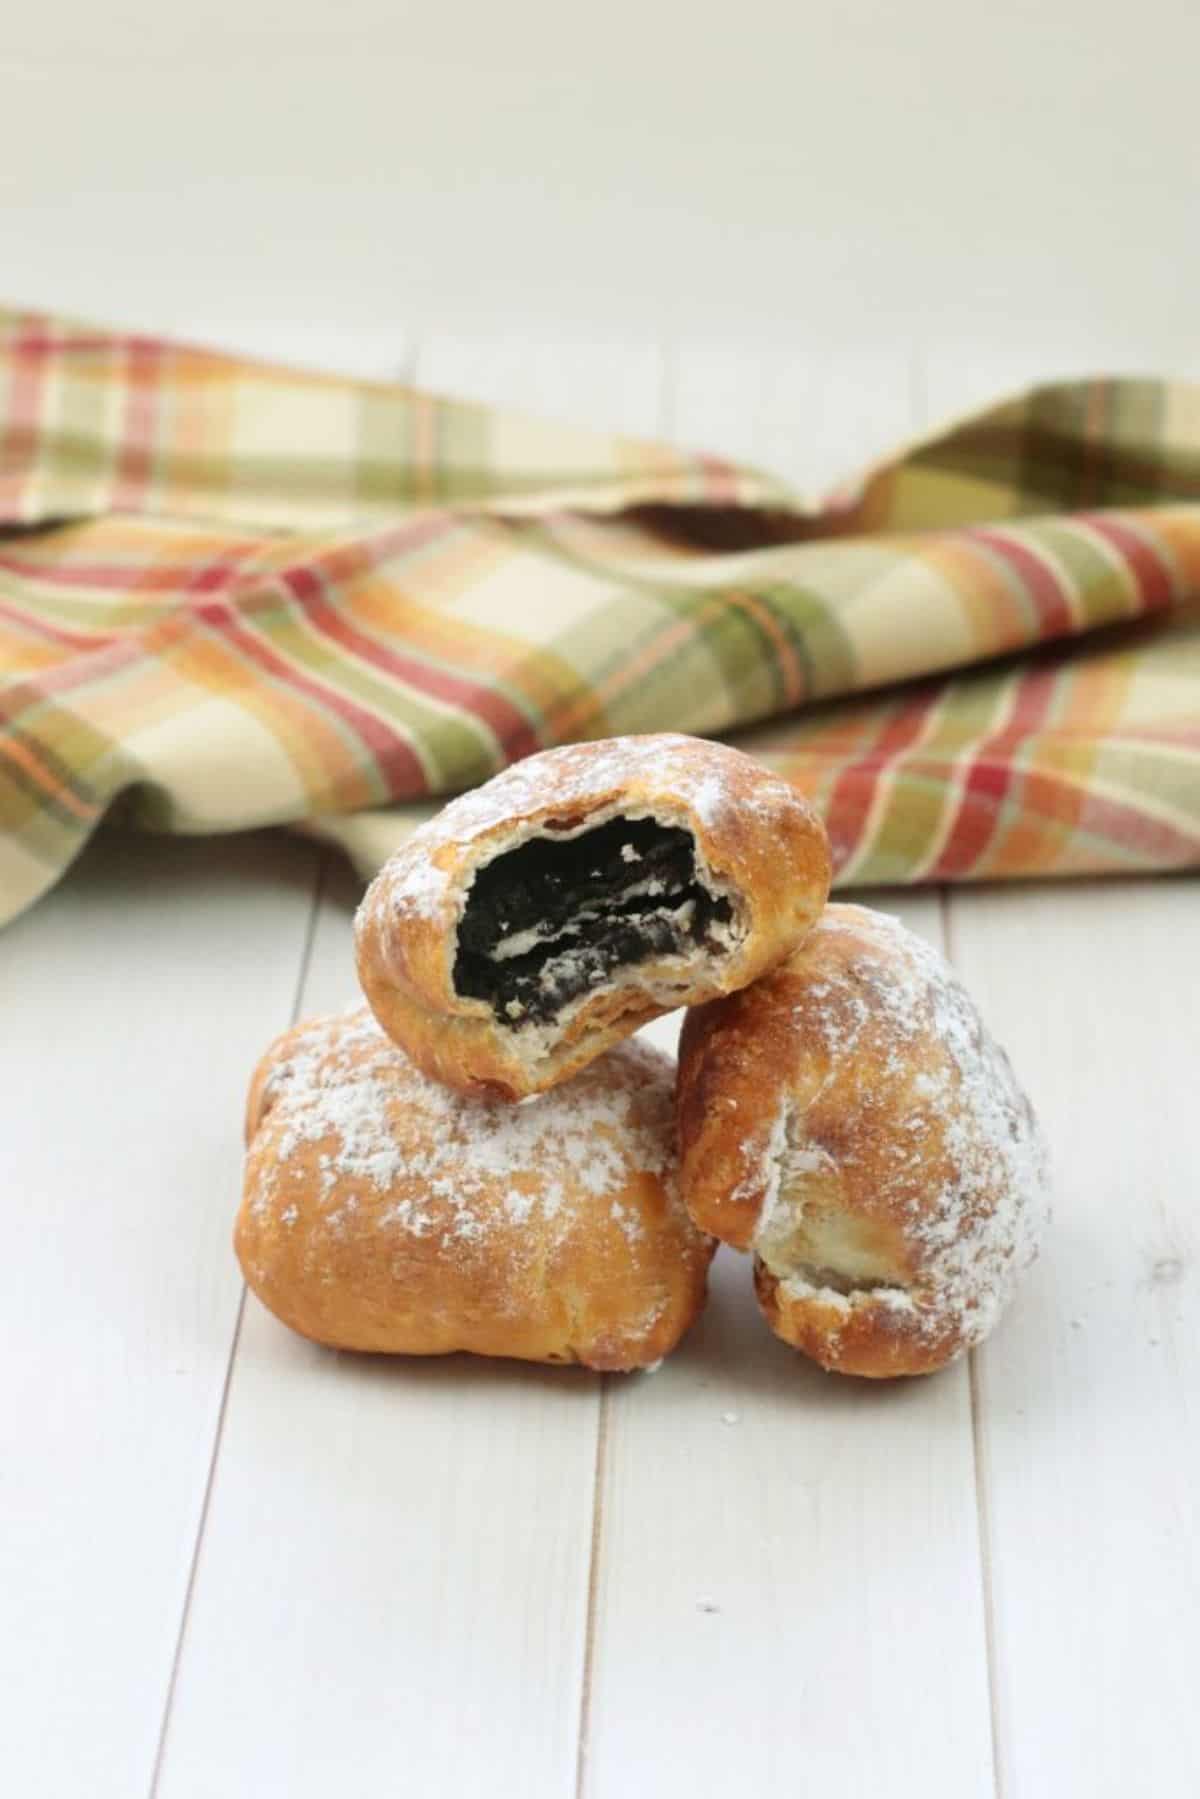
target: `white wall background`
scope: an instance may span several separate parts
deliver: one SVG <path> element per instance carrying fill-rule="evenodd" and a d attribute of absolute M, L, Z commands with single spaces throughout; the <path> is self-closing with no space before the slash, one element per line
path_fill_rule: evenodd
<path fill-rule="evenodd" d="M 1195 366 L 1200 354 L 1200 163 L 1197 124 L 1199 0 L 1012 0 L 998 9 L 963 0 L 742 0 L 732 9 L 672 0 L 616 0 L 585 9 L 556 0 L 460 5 L 381 0 L 7 0 L 0 35 L 0 290 L 5 298 L 158 327 L 215 326 L 295 345 L 316 328 L 380 336 L 404 329 L 822 344 L 930 340 L 1099 357 L 1137 367 Z"/>

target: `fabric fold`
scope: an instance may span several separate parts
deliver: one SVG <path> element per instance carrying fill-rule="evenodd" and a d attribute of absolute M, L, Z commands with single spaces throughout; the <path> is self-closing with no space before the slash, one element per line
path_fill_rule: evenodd
<path fill-rule="evenodd" d="M 288 823 L 342 844 L 365 874 L 442 798 L 549 743 L 662 728 L 731 736 L 813 796 L 829 820 L 841 884 L 1180 868 L 1200 863 L 1200 389 L 1158 382 L 1105 380 L 1040 388 L 927 437 L 809 511 L 772 478 L 707 457 L 519 417 L 393 385 L 310 375 L 29 314 L 0 314 L 0 920 L 49 887 L 106 814 L 158 831 L 207 832 Z"/>

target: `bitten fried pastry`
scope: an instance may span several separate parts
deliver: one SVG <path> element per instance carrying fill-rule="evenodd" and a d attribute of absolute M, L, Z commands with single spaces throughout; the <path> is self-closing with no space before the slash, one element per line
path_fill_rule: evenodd
<path fill-rule="evenodd" d="M 1020 1274 L 1034 1258 L 1048 1211 L 1048 1170 L 1039 1127 L 1003 1050 L 991 1039 L 971 999 L 943 957 L 893 918 L 853 905 L 830 905 L 817 929 L 785 963 L 753 987 L 688 1014 L 681 1041 L 677 1109 L 682 1188 L 697 1226 L 754 1255 L 758 1299 L 774 1332 L 832 1371 L 876 1377 L 932 1372 L 984 1338 L 998 1320 Z"/>
<path fill-rule="evenodd" d="M 649 1365 L 669 1353 L 702 1308 L 712 1244 L 691 1223 L 678 1196 L 672 1132 L 673 1062 L 645 1044 L 622 1044 L 565 1089 L 517 1106 L 460 1096 L 424 1078 L 364 1009 L 296 1027 L 271 1046 L 255 1074 L 248 1101 L 245 1187 L 234 1243 L 247 1282 L 267 1307 L 294 1330 L 325 1344 L 347 1349 L 419 1355 L 456 1351 L 626 1371 Z"/>
<path fill-rule="evenodd" d="M 655 735 L 573 745 L 533 756 L 451 803 L 392 857 L 367 892 L 356 925 L 357 966 L 363 991 L 386 1032 L 432 1077 L 459 1089 L 515 1098 L 552 1087 L 656 1015 L 742 987 L 779 961 L 810 930 L 829 892 L 829 847 L 822 823 L 794 789 L 737 750 L 682 735 Z"/>

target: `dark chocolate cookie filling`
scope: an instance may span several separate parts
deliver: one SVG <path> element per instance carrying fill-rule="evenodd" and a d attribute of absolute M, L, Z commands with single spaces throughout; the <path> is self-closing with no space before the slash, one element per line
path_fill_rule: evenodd
<path fill-rule="evenodd" d="M 475 877 L 459 928 L 454 977 L 458 993 L 488 1001 L 499 1020 L 511 1026 L 549 1021 L 565 1003 L 604 981 L 618 966 L 712 944 L 712 927 L 731 918 L 729 900 L 711 893 L 697 878 L 694 840 L 689 832 L 644 819 L 616 819 L 571 839 L 534 838 L 484 866 Z"/>

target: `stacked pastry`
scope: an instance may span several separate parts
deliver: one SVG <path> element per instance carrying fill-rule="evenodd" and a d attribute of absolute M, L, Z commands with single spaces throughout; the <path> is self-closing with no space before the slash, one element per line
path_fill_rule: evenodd
<path fill-rule="evenodd" d="M 533 756 L 452 804 L 404 845 L 370 886 L 356 923 L 357 964 L 367 1008 L 300 1026 L 273 1044 L 255 1074 L 248 1105 L 246 1186 L 234 1241 L 249 1285 L 282 1320 L 320 1343 L 412 1355 L 463 1350 L 624 1370 L 652 1365 L 672 1350 L 700 1311 L 716 1239 L 752 1252 L 759 1303 L 776 1333 L 830 1369 L 878 1377 L 932 1371 L 985 1336 L 1034 1253 L 1047 1206 L 1045 1154 L 1029 1103 L 949 965 L 892 919 L 855 906 L 827 905 L 831 863 L 823 825 L 793 788 L 732 748 L 665 734 L 572 746 Z M 686 1006 L 679 1064 L 631 1037 L 650 1019 Z"/>

